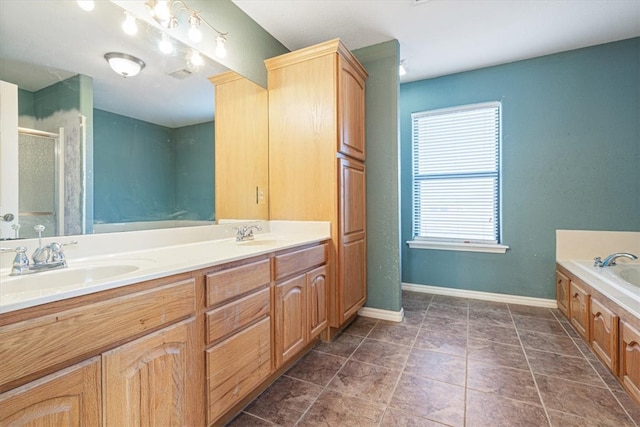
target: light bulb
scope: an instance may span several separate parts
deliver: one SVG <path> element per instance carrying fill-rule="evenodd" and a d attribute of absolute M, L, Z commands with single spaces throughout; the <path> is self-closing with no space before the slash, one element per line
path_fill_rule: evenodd
<path fill-rule="evenodd" d="M 191 54 L 190 59 L 190 63 L 195 67 L 199 67 L 203 65 L 204 61 L 202 57 L 198 51 L 194 49 Z"/>
<path fill-rule="evenodd" d="M 216 44 L 215 53 L 217 57 L 222 58 L 226 57 L 227 51 L 225 45 L 226 39 L 223 35 L 219 35 L 216 39 Z"/>
<path fill-rule="evenodd" d="M 158 0 L 154 9 L 153 10 L 155 15 L 160 22 L 166 27 L 170 21 L 171 15 L 170 9 L 168 3 L 168 1 L 164 0 Z"/>
<path fill-rule="evenodd" d="M 86 11 L 93 11 L 95 7 L 95 2 L 92 0 L 78 0 L 77 2 L 80 8 L 81 8 Z"/>
<path fill-rule="evenodd" d="M 162 38 L 158 45 L 161 52 L 168 55 L 172 53 L 174 48 L 172 43 L 169 37 L 166 33 L 162 33 Z"/>
<path fill-rule="evenodd" d="M 135 17 L 129 13 L 125 11 L 125 16 L 126 16 L 125 20 L 122 25 L 122 28 L 125 33 L 129 35 L 134 35 L 136 34 L 138 30 L 136 22 Z"/>
<path fill-rule="evenodd" d="M 198 43 L 202 40 L 202 33 L 199 28 L 200 22 L 200 18 L 194 14 L 190 16 L 188 21 L 190 25 L 190 28 L 188 32 L 188 36 L 191 41 Z"/>

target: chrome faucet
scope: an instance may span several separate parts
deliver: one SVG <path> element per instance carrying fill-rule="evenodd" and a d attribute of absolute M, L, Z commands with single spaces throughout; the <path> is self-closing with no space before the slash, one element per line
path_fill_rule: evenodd
<path fill-rule="evenodd" d="M 603 260 L 599 257 L 594 257 L 594 266 L 599 267 L 615 266 L 616 264 L 615 260 L 619 258 L 627 258 L 632 260 L 636 260 L 639 258 L 635 255 L 630 253 L 626 253 L 622 252 L 623 253 L 615 253 L 608 256 Z"/>
<path fill-rule="evenodd" d="M 261 231 L 263 229 L 259 225 L 255 225 L 249 226 L 243 225 L 238 227 L 233 227 L 234 230 L 237 230 L 236 239 L 237 242 L 248 240 L 253 240 L 254 238 L 253 230 Z"/>
<path fill-rule="evenodd" d="M 77 244 L 77 241 L 73 241 L 63 244 L 54 242 L 43 247 L 41 239 L 41 234 L 45 226 L 39 225 L 33 228 L 39 233 L 39 246 L 34 252 L 32 256 L 33 263 L 31 265 L 26 254 L 27 247 L 21 246 L 14 249 L 6 248 L 0 248 L 0 252 L 15 252 L 16 254 L 12 265 L 11 276 L 30 274 L 45 271 L 53 270 L 67 267 L 66 259 L 63 251 L 63 247 L 69 245 Z"/>

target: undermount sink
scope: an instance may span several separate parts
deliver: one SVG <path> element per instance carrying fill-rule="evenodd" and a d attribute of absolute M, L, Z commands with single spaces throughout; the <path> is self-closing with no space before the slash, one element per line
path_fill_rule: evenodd
<path fill-rule="evenodd" d="M 245 246 L 262 246 L 273 245 L 278 243 L 282 241 L 275 239 L 256 239 L 254 240 L 249 240 L 241 241 L 237 242 L 238 245 Z"/>
<path fill-rule="evenodd" d="M 27 296 L 27 294 L 44 294 L 61 292 L 74 288 L 86 286 L 98 281 L 114 278 L 137 271 L 151 261 L 145 260 L 141 262 L 123 262 L 95 263 L 78 266 L 71 266 L 67 268 L 16 276 L 3 276 L 0 280 L 0 291 L 3 296 L 18 295 Z"/>

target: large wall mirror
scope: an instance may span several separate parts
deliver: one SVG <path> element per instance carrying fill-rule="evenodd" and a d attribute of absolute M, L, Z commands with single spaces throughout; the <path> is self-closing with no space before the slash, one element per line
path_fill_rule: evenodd
<path fill-rule="evenodd" d="M 173 52 L 162 54 L 157 46 L 163 38 L 163 31 L 140 19 L 136 20 L 137 35 L 126 35 L 121 26 L 126 19 L 125 10 L 113 2 L 97 0 L 94 11 L 82 10 L 76 1 L 43 1 L 1 0 L 0 9 L 0 80 L 18 85 L 19 139 L 18 185 L 20 205 L 10 234 L 1 237 L 33 237 L 33 225 L 45 224 L 45 235 L 66 235 L 202 224 L 214 220 L 214 87 L 206 78 L 229 70 L 203 54 L 201 65 L 192 62 L 193 49 L 172 38 Z M 139 58 L 145 65 L 137 76 L 124 77 L 113 72 L 105 58 L 107 52 L 119 52 Z M 0 180 L 11 179 L 2 168 Z"/>

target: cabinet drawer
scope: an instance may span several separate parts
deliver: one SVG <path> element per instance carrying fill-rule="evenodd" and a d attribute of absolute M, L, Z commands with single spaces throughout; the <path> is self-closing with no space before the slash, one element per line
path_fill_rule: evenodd
<path fill-rule="evenodd" d="M 238 402 L 250 392 L 265 378 L 271 373 L 270 316 L 207 350 L 208 410 L 208 421 L 210 425 L 231 407 Z"/>
<path fill-rule="evenodd" d="M 241 329 L 247 325 L 269 314 L 270 308 L 270 288 L 265 289 L 249 295 L 239 300 L 224 305 L 207 313 L 206 312 L 207 343 L 212 343 Z"/>
<path fill-rule="evenodd" d="M 14 383 L 19 379 L 64 366 L 65 362 L 91 356 L 97 352 L 106 350 L 109 346 L 140 334 L 174 322 L 195 312 L 195 279 L 190 279 L 156 288 L 90 304 L 80 307 L 0 327 L 0 341 L 2 345 L 2 369 L 0 369 L 0 392 L 25 382 Z"/>
<path fill-rule="evenodd" d="M 277 280 L 309 269 L 322 264 L 326 262 L 328 245 L 326 243 L 321 245 L 308 248 L 297 251 L 275 256 L 275 279 Z"/>
<path fill-rule="evenodd" d="M 247 293 L 266 285 L 270 284 L 270 261 L 266 259 L 260 261 L 212 273 L 206 275 L 207 301 L 207 306 L 214 306 L 227 300 Z"/>

